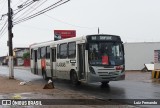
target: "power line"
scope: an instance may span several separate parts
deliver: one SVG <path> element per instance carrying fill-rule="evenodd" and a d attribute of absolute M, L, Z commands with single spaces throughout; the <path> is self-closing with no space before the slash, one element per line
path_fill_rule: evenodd
<path fill-rule="evenodd" d="M 2 38 L 7 32 L 7 25 L 1 34 L 0 38 Z"/>
<path fill-rule="evenodd" d="M 26 7 L 22 8 L 23 7 L 23 5 L 20 5 L 20 7 L 19 8 L 22 8 L 22 9 L 15 13 L 13 17 L 20 12 L 29 6 L 32 5 L 34 3 L 34 1 L 31 1 L 29 3 L 26 3 L 24 6 Z M 28 0 L 27 0 L 28 1 Z M 22 7 L 21 6 L 22 6 Z"/>
<path fill-rule="evenodd" d="M 31 6 L 32 7 L 25 11 L 25 12 L 23 12 L 22 14 L 20 14 L 20 16 L 15 19 L 19 19 L 21 17 L 22 20 L 24 18 L 26 17 L 25 15 L 29 13 L 30 14 L 38 8 L 45 3 L 47 0 L 43 1 L 40 5 L 36 6 L 37 4 L 34 4 L 33 6 Z M 31 10 L 31 9 L 33 9 L 33 7 L 35 7 L 34 10 Z M 40 3 L 40 2 L 39 3 Z M 31 11 L 30 10 L 31 10 Z M 23 17 L 24 16 L 24 17 Z"/>
<path fill-rule="evenodd" d="M 7 27 L 7 20 L 6 20 L 3 26 L 0 31 L 0 39 L 3 35 L 5 34 L 3 34 Z"/>
<path fill-rule="evenodd" d="M 26 3 L 30 0 L 25 1 L 23 4 L 19 5 L 23 7 L 22 5 L 24 4 L 25 7 L 20 10 L 13 15 L 15 15 L 21 11 L 26 8 L 30 5 L 36 1 L 38 0 L 34 0 L 28 3 Z M 3 14 L 0 18 L 1 21 L 2 19 L 2 18 L 6 15 L 8 14 Z M 7 0 L 6 0 L 2 8 L 2 10 L 4 6 Z M 18 9 L 14 10 L 15 11 Z"/>
<path fill-rule="evenodd" d="M 46 9 L 48 8 L 45 9 L 32 15 L 23 19 L 21 19 L 18 21 L 14 23 L 14 25 L 25 21 L 33 18 L 42 14 L 46 12 L 59 6 L 66 3 L 67 2 L 71 0 L 68 0 L 58 5 L 51 8 L 47 10 Z M 54 4 L 54 5 L 58 4 L 60 1 Z M 45 10 L 46 10 L 47 11 L 43 11 Z"/>
<path fill-rule="evenodd" d="M 7 20 L 6 20 L 3 26 L 0 31 L 1 33 L 2 31 L 7 24 Z"/>
<path fill-rule="evenodd" d="M 21 2 L 23 1 L 18 1 L 13 7 L 17 6 L 20 2 Z M 29 0 L 28 0 L 23 3 L 23 4 L 27 3 Z"/>
<path fill-rule="evenodd" d="M 21 7 L 21 5 L 23 5 L 26 4 L 29 0 L 26 1 L 22 3 L 21 3 L 21 5 L 18 5 L 19 3 L 22 2 L 22 1 L 19 0 L 13 7 L 17 6 L 18 8 L 13 10 L 13 11 L 16 11 L 19 10 L 19 7 Z M 17 5 L 18 5 L 18 6 Z"/>
<path fill-rule="evenodd" d="M 43 14 L 46 16 L 52 19 L 62 23 L 76 27 L 89 29 L 95 29 L 96 28 L 97 30 L 97 27 L 88 27 L 76 25 L 63 21 L 52 17 L 46 14 Z"/>
<path fill-rule="evenodd" d="M 52 19 L 62 23 L 65 24 L 76 27 L 81 28 L 91 29 L 95 29 L 96 28 L 97 30 L 97 27 L 89 27 L 76 25 L 63 21 L 52 17 L 45 13 L 46 14 L 42 14 Z M 34 6 L 30 7 L 34 9 L 34 11 L 48 0 L 45 0 L 44 2 L 37 7 L 35 8 L 32 7 Z M 25 10 L 24 14 L 26 12 Z M 22 13 L 21 17 L 23 15 Z M 31 13 L 31 12 L 30 11 L 30 13 Z"/>
<path fill-rule="evenodd" d="M 23 18 L 18 21 L 23 20 L 27 18 L 32 17 L 32 16 L 37 14 L 53 6 L 57 4 L 62 1 L 64 0 L 61 0 L 48 7 L 34 14 L 27 17 L 23 19 Z"/>
<path fill-rule="evenodd" d="M 5 33 L 6 35 L 7 29 L 7 19 L 4 24 L 0 30 L 0 39 Z M 3 5 L 0 11 L 0 12 L 4 9 L 5 5 L 7 2 L 7 0 L 3 1 L 4 4 Z M 0 17 L 0 22 L 4 16 L 8 14 L 4 14 Z M 1 22 L 1 24 L 2 24 L 2 23 Z M 5 30 L 6 30 L 6 31 L 5 32 Z"/>
<path fill-rule="evenodd" d="M 69 2 L 70 0 L 67 0 L 67 1 L 62 2 L 63 0 L 61 0 L 51 5 L 52 5 L 32 15 L 29 16 L 23 19 L 20 19 L 19 21 L 14 22 L 14 25 L 26 21 L 35 17 L 38 16 L 48 11 L 49 11 L 61 5 L 65 4 L 65 3 Z M 61 1 L 62 3 L 60 3 Z M 57 5 L 57 4 L 59 4 Z M 60 3 L 60 4 L 59 3 Z M 56 5 L 56 6 L 55 6 Z"/>

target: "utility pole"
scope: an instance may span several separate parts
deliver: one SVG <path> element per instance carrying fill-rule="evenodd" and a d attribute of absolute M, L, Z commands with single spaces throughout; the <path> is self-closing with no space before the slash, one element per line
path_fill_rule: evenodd
<path fill-rule="evenodd" d="M 8 40 L 7 44 L 9 49 L 9 63 L 8 61 L 9 69 L 9 77 L 10 79 L 14 79 L 13 63 L 13 55 L 12 40 L 13 36 L 12 29 L 13 25 L 12 24 L 12 18 L 13 12 L 11 8 L 10 2 L 12 1 L 10 0 L 8 0 Z"/>

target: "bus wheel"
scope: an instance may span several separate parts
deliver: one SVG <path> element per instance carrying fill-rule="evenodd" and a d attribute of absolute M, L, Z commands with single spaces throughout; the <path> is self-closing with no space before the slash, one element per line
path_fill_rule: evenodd
<path fill-rule="evenodd" d="M 72 84 L 75 85 L 80 85 L 80 81 L 79 83 L 78 78 L 76 72 L 72 72 L 71 74 L 71 78 L 70 76 Z"/>
<path fill-rule="evenodd" d="M 42 70 L 42 75 L 44 80 L 47 80 L 48 78 L 46 74 L 46 71 L 44 70 Z"/>

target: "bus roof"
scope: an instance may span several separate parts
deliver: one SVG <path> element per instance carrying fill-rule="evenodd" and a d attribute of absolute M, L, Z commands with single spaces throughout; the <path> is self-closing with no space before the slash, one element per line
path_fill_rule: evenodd
<path fill-rule="evenodd" d="M 30 45 L 30 48 L 34 48 L 46 46 L 50 46 L 56 44 L 67 43 L 68 42 L 77 41 L 86 40 L 87 37 L 92 36 L 112 36 L 120 38 L 120 36 L 107 34 L 92 34 L 94 35 L 89 35 L 78 37 L 67 38 L 65 39 L 54 41 L 54 40 L 43 42 L 37 43 Z"/>
<path fill-rule="evenodd" d="M 35 48 L 43 46 L 49 46 L 55 44 L 59 44 L 67 42 L 76 41 L 86 39 L 85 37 L 87 36 L 82 36 L 80 37 L 76 37 L 68 38 L 60 40 L 54 41 L 54 40 L 43 42 L 37 43 L 30 45 L 30 48 Z"/>

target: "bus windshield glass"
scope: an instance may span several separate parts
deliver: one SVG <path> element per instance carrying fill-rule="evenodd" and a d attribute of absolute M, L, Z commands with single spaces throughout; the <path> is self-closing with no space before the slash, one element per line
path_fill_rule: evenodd
<path fill-rule="evenodd" d="M 93 43 L 89 43 L 89 64 L 93 66 L 104 65 L 108 65 L 112 66 L 125 64 L 124 63 L 124 52 L 123 47 L 121 42 L 91 42 Z"/>

